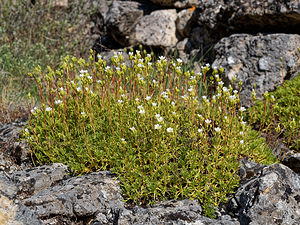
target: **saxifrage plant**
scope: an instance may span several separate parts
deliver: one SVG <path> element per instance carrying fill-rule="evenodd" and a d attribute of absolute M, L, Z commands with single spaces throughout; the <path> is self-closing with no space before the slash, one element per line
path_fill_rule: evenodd
<path fill-rule="evenodd" d="M 276 161 L 270 150 L 243 119 L 245 108 L 240 106 L 239 90 L 223 86 L 222 77 L 223 69 L 210 68 L 208 64 L 198 73 L 182 71 L 182 59 L 169 60 L 162 56 L 157 61 L 153 61 L 153 54 L 139 51 L 129 51 L 130 62 L 124 64 L 122 52 L 112 57 L 110 67 L 99 55 L 96 61 L 92 53 L 88 61 L 66 57 L 59 70 L 53 71 L 49 66 L 46 74 L 38 66 L 31 76 L 37 81 L 42 101 L 42 106 L 31 110 L 28 126 L 24 131 L 24 136 L 30 145 L 33 157 L 38 164 L 59 162 L 69 165 L 75 174 L 82 174 L 99 170 L 112 170 L 119 176 L 126 200 L 139 204 L 153 203 L 160 200 L 186 198 L 199 199 L 203 207 L 204 215 L 214 217 L 214 208 L 226 201 L 229 194 L 233 193 L 239 182 L 237 174 L 240 159 L 246 157 L 260 163 L 270 164 Z"/>

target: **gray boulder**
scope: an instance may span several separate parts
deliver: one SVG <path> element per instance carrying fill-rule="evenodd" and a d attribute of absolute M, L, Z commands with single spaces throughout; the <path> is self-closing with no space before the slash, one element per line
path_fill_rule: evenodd
<path fill-rule="evenodd" d="M 191 7 L 196 5 L 198 0 L 149 0 L 155 4 L 157 4 L 161 6 L 166 6 L 178 8 L 186 8 Z"/>
<path fill-rule="evenodd" d="M 237 81 L 242 81 L 243 85 L 241 95 L 242 104 L 248 106 L 251 104 L 251 92 L 253 88 L 253 85 L 256 85 L 256 93 L 258 98 L 261 98 L 264 92 L 269 91 L 274 91 L 276 87 L 283 83 L 283 79 L 290 79 L 299 73 L 300 69 L 300 54 L 297 48 L 300 46 L 300 35 L 284 34 L 274 34 L 253 36 L 246 34 L 236 34 L 222 39 L 214 46 L 215 60 L 211 66 L 222 67 L 225 69 L 225 75 L 230 81 L 235 76 L 237 76 Z M 281 63 L 281 56 L 283 60 Z"/>
<path fill-rule="evenodd" d="M 189 9 L 183 9 L 185 10 L 181 10 L 178 14 L 176 22 L 176 31 L 181 38 L 185 38 L 188 37 L 191 31 L 193 23 L 192 14 L 194 13 Z"/>
<path fill-rule="evenodd" d="M 107 29 L 108 33 L 114 38 L 114 40 L 122 46 L 128 46 L 137 44 L 136 39 L 132 38 L 133 32 L 138 22 L 142 17 L 145 13 L 148 14 L 156 8 L 151 5 L 133 1 L 117 1 L 119 0 L 113 2 L 108 11 L 106 15 L 105 22 Z"/>
<path fill-rule="evenodd" d="M 300 196 L 300 177 L 289 168 L 281 164 L 275 164 L 265 167 L 253 174 L 238 190 L 231 202 L 230 212 L 236 212 L 236 216 L 238 216 L 241 225 L 261 225 L 270 224 L 293 225 L 300 224 L 300 212 L 299 208 Z"/>
<path fill-rule="evenodd" d="M 177 42 L 176 31 L 176 26 L 175 22 L 177 18 L 177 14 L 175 9 L 168 10 L 157 10 L 153 12 L 149 15 L 144 16 L 140 19 L 136 25 L 134 38 L 136 42 L 144 45 L 158 47 L 170 47 L 175 46 Z"/>

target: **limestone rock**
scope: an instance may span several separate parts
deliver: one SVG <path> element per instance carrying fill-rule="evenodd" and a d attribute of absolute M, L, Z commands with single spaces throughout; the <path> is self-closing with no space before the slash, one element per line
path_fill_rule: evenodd
<path fill-rule="evenodd" d="M 150 5 L 137 2 L 133 1 L 114 1 L 110 7 L 105 19 L 106 23 L 107 30 L 111 35 L 117 43 L 118 42 L 121 46 L 128 46 L 136 44 L 136 40 L 132 39 L 132 35 L 135 28 L 139 20 L 145 14 L 143 13 L 148 13 L 152 11 L 155 7 Z"/>
<path fill-rule="evenodd" d="M 182 38 L 188 37 L 191 31 L 192 27 L 192 14 L 193 14 L 191 10 L 189 9 L 183 9 L 185 10 L 181 10 L 178 14 L 176 22 L 176 30 L 177 32 L 181 37 Z"/>
<path fill-rule="evenodd" d="M 168 10 L 157 10 L 153 12 L 149 15 L 142 17 L 137 24 L 135 30 L 135 39 L 138 43 L 149 46 L 162 47 L 170 47 L 175 46 L 177 42 L 176 31 L 176 27 L 175 22 L 177 18 L 177 14 L 175 9 Z"/>
<path fill-rule="evenodd" d="M 43 223 L 50 224 L 59 224 L 59 221 L 69 221 L 68 224 L 76 224 L 70 222 L 78 217 L 88 219 L 90 216 L 101 213 L 105 216 L 109 224 L 111 224 L 115 217 L 114 210 L 120 210 L 124 208 L 124 204 L 122 201 L 121 191 L 118 185 L 118 181 L 114 179 L 115 176 L 110 172 L 98 172 L 78 177 L 74 177 L 63 181 L 60 184 L 41 191 L 37 194 L 23 200 L 23 204 L 32 210 L 40 218 L 46 219 Z"/>
<path fill-rule="evenodd" d="M 299 208 L 300 196 L 300 177 L 290 169 L 282 164 L 274 164 L 263 168 L 259 174 L 253 177 L 240 187 L 235 195 L 236 200 L 232 199 L 231 211 L 236 211 L 239 218 L 240 224 L 258 225 L 263 224 L 280 224 L 285 225 L 296 224 L 300 224 L 300 212 Z"/>
<path fill-rule="evenodd" d="M 261 98 L 264 92 L 269 91 L 274 91 L 276 87 L 283 83 L 283 79 L 290 79 L 296 75 L 300 70 L 300 54 L 297 49 L 300 45 L 300 35 L 284 34 L 274 34 L 253 36 L 246 34 L 236 34 L 229 37 L 221 39 L 214 47 L 215 55 L 215 60 L 211 66 L 222 67 L 225 69 L 225 76 L 230 80 L 236 75 L 238 81 L 243 81 L 243 85 L 241 95 L 242 104 L 248 106 L 251 104 L 251 93 L 254 83 L 256 86 L 256 93 L 258 98 Z M 283 60 L 281 64 L 281 56 Z"/>

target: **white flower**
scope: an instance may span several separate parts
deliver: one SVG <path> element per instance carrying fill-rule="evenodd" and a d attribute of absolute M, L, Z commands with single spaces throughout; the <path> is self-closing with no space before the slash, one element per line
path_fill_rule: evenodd
<path fill-rule="evenodd" d="M 47 111 L 51 111 L 53 109 L 51 107 L 47 107 L 45 110 Z"/>
<path fill-rule="evenodd" d="M 204 66 L 209 67 L 210 67 L 210 64 L 208 63 Z"/>
<path fill-rule="evenodd" d="M 215 128 L 216 133 L 217 132 L 220 132 L 222 130 L 220 129 L 222 128 L 219 127 Z"/>
<path fill-rule="evenodd" d="M 207 119 L 206 118 L 205 123 L 210 124 L 211 122 L 211 120 Z"/>
<path fill-rule="evenodd" d="M 243 135 L 245 133 L 241 131 L 241 132 L 238 133 L 241 135 Z"/>
<path fill-rule="evenodd" d="M 204 100 L 207 100 L 207 96 L 202 96 L 203 101 Z"/>
<path fill-rule="evenodd" d="M 168 96 L 167 92 L 163 91 L 161 94 L 162 97 L 164 98 L 168 98 Z"/>
<path fill-rule="evenodd" d="M 119 99 L 121 100 L 118 100 L 118 103 L 121 104 L 123 103 L 123 100 Z"/>
<path fill-rule="evenodd" d="M 242 112 L 246 111 L 245 107 L 242 107 L 238 110 Z"/>
<path fill-rule="evenodd" d="M 214 78 L 219 79 L 219 75 L 218 74 L 214 76 L 216 77 Z M 217 70 L 217 67 L 216 68 Z"/>
<path fill-rule="evenodd" d="M 224 84 L 224 82 L 223 81 L 219 81 L 218 84 L 218 85 L 223 86 Z"/>
<path fill-rule="evenodd" d="M 134 132 L 136 130 L 135 127 L 128 128 L 130 129 L 130 130 Z"/>
<path fill-rule="evenodd" d="M 160 56 L 159 59 L 160 60 L 165 60 L 165 57 L 164 56 Z"/>
<path fill-rule="evenodd" d="M 97 83 L 100 84 L 101 82 L 101 80 L 98 80 Z"/>
<path fill-rule="evenodd" d="M 61 104 L 62 102 L 62 100 L 56 100 L 55 102 L 56 106 L 57 104 Z"/>
<path fill-rule="evenodd" d="M 102 55 L 98 54 L 97 57 L 98 59 L 102 59 Z"/>
<path fill-rule="evenodd" d="M 191 75 L 190 80 L 195 80 L 196 78 L 196 76 L 192 76 Z"/>
<path fill-rule="evenodd" d="M 124 142 L 126 140 L 123 138 L 121 138 L 121 141 Z"/>
<path fill-rule="evenodd" d="M 133 56 L 133 52 L 131 52 L 127 53 L 131 56 Z"/>
<path fill-rule="evenodd" d="M 151 58 L 151 54 L 148 53 L 146 56 Z"/>
<path fill-rule="evenodd" d="M 73 80 L 69 83 L 74 84 L 74 81 Z"/>
<path fill-rule="evenodd" d="M 244 144 L 244 140 L 242 140 L 241 139 L 240 144 Z"/>
<path fill-rule="evenodd" d="M 174 115 L 176 115 L 176 112 L 174 111 L 171 113 Z"/>
<path fill-rule="evenodd" d="M 157 84 L 157 82 L 154 78 L 152 82 L 155 84 Z"/>
<path fill-rule="evenodd" d="M 154 102 L 153 101 L 152 106 L 156 107 L 157 105 L 158 104 Z"/>
<path fill-rule="evenodd" d="M 150 62 L 148 62 L 148 66 L 152 66 L 152 63 Z"/>
<path fill-rule="evenodd" d="M 189 87 L 188 91 L 191 92 L 193 91 L 193 87 L 191 85 L 190 88 Z"/>
<path fill-rule="evenodd" d="M 25 132 L 29 132 L 29 131 L 26 127 Z"/>
<path fill-rule="evenodd" d="M 138 112 L 141 114 L 145 114 L 145 110 L 143 109 L 142 109 Z"/>
<path fill-rule="evenodd" d="M 226 116 L 224 116 L 224 118 L 226 121 L 228 117 Z"/>
<path fill-rule="evenodd" d="M 171 105 L 175 106 L 175 102 L 173 101 L 172 100 Z"/>
<path fill-rule="evenodd" d="M 135 101 L 139 101 L 139 98 L 136 98 Z"/>
<path fill-rule="evenodd" d="M 88 71 L 86 70 L 80 70 L 80 74 L 88 73 Z"/>
<path fill-rule="evenodd" d="M 151 96 L 146 96 L 145 100 L 148 101 L 151 99 Z"/>
<path fill-rule="evenodd" d="M 141 68 L 142 67 L 144 67 L 144 65 L 140 63 L 137 65 L 137 66 Z"/>
<path fill-rule="evenodd" d="M 232 100 L 236 99 L 236 96 L 235 95 L 231 95 L 230 94 L 229 99 Z"/>
<path fill-rule="evenodd" d="M 242 121 L 241 124 L 244 125 L 247 123 L 244 121 Z"/>
<path fill-rule="evenodd" d="M 142 105 L 140 105 L 137 107 L 139 110 L 143 110 L 144 109 Z"/>
<path fill-rule="evenodd" d="M 182 63 L 183 62 L 179 57 L 177 60 L 178 63 Z"/>
<path fill-rule="evenodd" d="M 136 50 L 136 54 L 140 54 L 140 51 L 138 50 Z"/>
<path fill-rule="evenodd" d="M 85 115 L 85 112 L 81 112 L 81 115 Z"/>
<path fill-rule="evenodd" d="M 228 92 L 229 91 L 227 87 L 223 87 L 223 92 Z"/>
<path fill-rule="evenodd" d="M 162 126 L 158 124 L 155 124 L 155 130 L 159 130 Z"/>
<path fill-rule="evenodd" d="M 234 90 L 233 93 L 236 94 L 238 93 L 238 90 Z"/>
<path fill-rule="evenodd" d="M 79 92 L 81 91 L 81 88 L 79 87 L 78 86 L 76 90 Z"/>
<path fill-rule="evenodd" d="M 31 113 L 35 113 L 37 109 L 37 107 L 34 107 L 31 111 Z"/>
<path fill-rule="evenodd" d="M 124 94 L 122 94 L 121 97 L 124 98 L 127 96 Z"/>
<path fill-rule="evenodd" d="M 156 114 L 155 116 L 158 121 L 158 122 L 162 122 L 163 120 L 163 118 L 159 115 L 161 114 Z"/>
<path fill-rule="evenodd" d="M 88 76 L 88 79 L 92 80 L 94 78 L 92 76 Z"/>
<path fill-rule="evenodd" d="M 198 131 L 200 133 L 204 132 L 202 131 L 204 130 L 199 128 Z"/>
<path fill-rule="evenodd" d="M 85 87 L 85 90 L 88 91 L 88 87 Z"/>
<path fill-rule="evenodd" d="M 184 95 L 180 97 L 183 98 L 185 100 L 186 100 L 188 96 L 187 95 Z"/>
<path fill-rule="evenodd" d="M 108 72 L 106 71 L 110 70 L 110 66 L 106 66 L 105 68 L 105 72 Z"/>
<path fill-rule="evenodd" d="M 167 127 L 167 132 L 170 133 L 174 132 L 173 131 L 173 128 L 169 127 L 168 129 Z"/>
<path fill-rule="evenodd" d="M 174 69 L 178 70 L 181 70 L 181 67 L 178 66 Z"/>
<path fill-rule="evenodd" d="M 64 90 L 63 87 L 60 87 L 59 90 L 62 91 Z"/>

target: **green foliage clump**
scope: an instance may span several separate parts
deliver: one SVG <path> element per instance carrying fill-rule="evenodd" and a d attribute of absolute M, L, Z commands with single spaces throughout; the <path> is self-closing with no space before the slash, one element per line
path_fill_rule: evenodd
<path fill-rule="evenodd" d="M 204 209 L 204 214 L 213 217 L 215 207 L 226 201 L 229 194 L 233 193 L 239 182 L 237 174 L 240 159 L 246 157 L 260 163 L 270 164 L 276 161 L 265 144 L 243 119 L 245 108 L 240 106 L 239 92 L 231 87 L 224 87 L 221 78 L 224 69 L 213 69 L 208 66 L 202 67 L 202 72 L 196 73 L 182 70 L 182 59 L 169 60 L 161 56 L 158 61 L 153 61 L 153 54 L 148 54 L 144 51 L 129 51 L 130 62 L 124 63 L 124 58 L 121 53 L 111 57 L 111 67 L 99 56 L 96 61 L 92 54 L 88 61 L 66 57 L 60 69 L 53 71 L 49 66 L 46 74 L 38 66 L 31 76 L 37 81 L 42 101 L 42 106 L 31 110 L 28 126 L 23 132 L 31 148 L 33 156 L 39 164 L 45 163 L 60 162 L 69 165 L 77 175 L 93 171 L 110 169 L 119 175 L 125 198 L 138 204 L 153 203 L 160 200 L 186 198 L 199 199 Z"/>
<path fill-rule="evenodd" d="M 275 91 L 270 93 L 266 92 L 264 95 L 264 100 L 256 101 L 253 107 L 247 111 L 249 111 L 248 115 L 249 121 L 256 129 L 267 134 L 268 140 L 272 145 L 276 144 L 276 140 L 280 140 L 284 142 L 289 148 L 297 152 L 300 151 L 300 91 L 300 73 L 294 79 L 285 82 L 282 86 L 278 87 Z"/>

